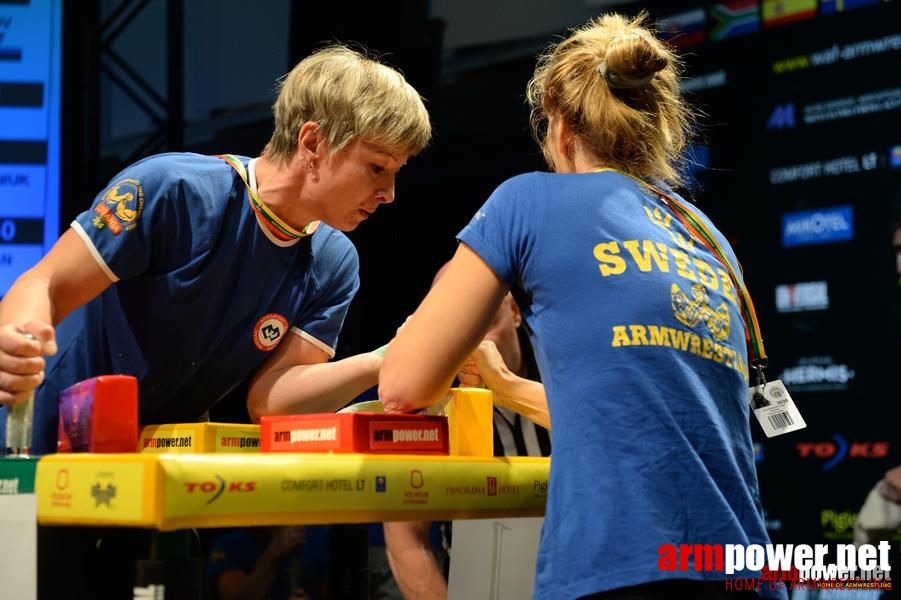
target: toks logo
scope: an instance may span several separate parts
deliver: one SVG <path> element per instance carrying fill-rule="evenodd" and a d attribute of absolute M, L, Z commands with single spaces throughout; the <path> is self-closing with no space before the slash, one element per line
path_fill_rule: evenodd
<path fill-rule="evenodd" d="M 186 494 L 212 494 L 206 503 L 208 505 L 215 501 L 225 492 L 231 493 L 236 492 L 254 492 L 256 489 L 257 482 L 253 481 L 240 481 L 227 483 L 221 476 L 215 475 L 215 481 L 192 482 L 184 482 Z"/>
<path fill-rule="evenodd" d="M 847 457 L 852 458 L 875 459 L 888 457 L 890 449 L 890 441 L 875 441 L 849 442 L 836 432 L 833 436 L 833 441 L 815 442 L 799 442 L 795 446 L 800 458 L 805 459 L 813 458 L 828 459 L 822 466 L 822 471 L 827 471 L 833 468 L 842 460 Z"/>

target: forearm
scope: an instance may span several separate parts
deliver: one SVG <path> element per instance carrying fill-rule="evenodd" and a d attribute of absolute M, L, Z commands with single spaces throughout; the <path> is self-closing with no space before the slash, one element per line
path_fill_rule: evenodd
<path fill-rule="evenodd" d="M 54 324 L 53 312 L 49 296 L 49 287 L 46 280 L 30 276 L 26 273 L 16 281 L 0 303 L 0 325 L 10 324 L 20 326 L 29 321 L 36 320 L 50 324 Z"/>
<path fill-rule="evenodd" d="M 374 353 L 364 353 L 333 362 L 292 366 L 282 370 L 266 372 L 253 379 L 248 394 L 248 410 L 254 422 L 258 422 L 262 415 L 304 414 L 322 412 L 333 412 L 343 407 L 364 391 L 377 384 L 382 358 Z"/>
<path fill-rule="evenodd" d="M 430 523 L 394 522 L 385 522 L 384 526 L 387 558 L 396 582 L 406 600 L 443 600 L 447 598 L 447 583 L 439 567 L 433 551 L 428 541 Z"/>
<path fill-rule="evenodd" d="M 395 580 L 405 600 L 445 600 L 447 596 L 447 583 L 439 569 L 433 552 L 427 548 L 417 550 L 408 549 L 399 556 L 388 554 Z"/>
<path fill-rule="evenodd" d="M 550 419 L 545 388 L 541 383 L 516 376 L 508 371 L 500 378 L 488 383 L 488 388 L 492 391 L 495 404 L 512 410 L 546 429 L 550 429 Z"/>
<path fill-rule="evenodd" d="M 13 285 L 0 304 L 0 324 L 20 324 L 30 320 L 40 321 L 52 325 L 58 324 L 71 312 L 97 296 L 113 283 L 106 271 L 102 269 L 86 245 L 70 228 L 60 238 L 46 256 L 33 267 L 21 275 Z"/>

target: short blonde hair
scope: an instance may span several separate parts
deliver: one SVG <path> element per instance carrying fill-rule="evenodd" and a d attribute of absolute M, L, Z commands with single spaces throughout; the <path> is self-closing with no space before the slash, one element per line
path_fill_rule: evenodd
<path fill-rule="evenodd" d="M 275 124 L 273 133 L 263 152 L 270 160 L 287 161 L 296 153 L 300 127 L 307 121 L 316 122 L 329 143 L 331 152 L 336 152 L 353 139 L 362 139 L 389 152 L 410 155 L 418 154 L 428 143 L 431 136 L 431 126 L 428 113 L 419 94 L 398 71 L 344 45 L 336 44 L 319 50 L 302 60 L 279 82 L 277 98 L 273 106 Z"/>
<path fill-rule="evenodd" d="M 552 169 L 554 165 L 548 150 L 547 130 L 549 118 L 561 119 L 603 165 L 639 178 L 656 180 L 675 185 L 683 183 L 680 165 L 694 119 L 694 113 L 681 97 L 678 83 L 681 67 L 678 57 L 645 26 L 648 15 L 643 11 L 632 19 L 613 13 L 601 16 L 572 31 L 566 39 L 550 47 L 539 58 L 535 72 L 527 87 L 527 100 L 530 106 L 532 131 Z"/>

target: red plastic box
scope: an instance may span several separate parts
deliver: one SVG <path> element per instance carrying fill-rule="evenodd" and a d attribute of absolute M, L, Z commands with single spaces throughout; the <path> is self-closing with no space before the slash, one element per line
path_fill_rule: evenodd
<path fill-rule="evenodd" d="M 60 394 L 59 407 L 58 452 L 92 452 L 101 453 L 134 452 L 137 444 L 138 434 L 138 386 L 136 377 L 124 375 L 103 375 L 79 382 L 65 389 Z"/>
<path fill-rule="evenodd" d="M 447 417 L 404 414 L 388 414 L 369 412 L 349 413 L 319 413 L 302 415 L 264 416 L 260 422 L 260 447 L 262 452 L 318 452 L 424 454 L 448 455 L 449 449 Z"/>

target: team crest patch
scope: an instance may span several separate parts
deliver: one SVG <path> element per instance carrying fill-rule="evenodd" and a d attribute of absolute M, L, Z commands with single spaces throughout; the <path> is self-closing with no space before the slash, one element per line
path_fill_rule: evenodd
<path fill-rule="evenodd" d="M 276 347 L 283 336 L 288 329 L 288 322 L 283 316 L 276 313 L 268 313 L 259 319 L 254 327 L 253 334 L 253 341 L 256 347 L 262 351 L 270 351 Z"/>
<path fill-rule="evenodd" d="M 137 179 L 126 179 L 118 182 L 108 189 L 94 209 L 97 214 L 92 221 L 93 225 L 98 229 L 107 228 L 116 236 L 123 231 L 134 229 L 143 210 L 144 198 L 143 188 Z"/>

